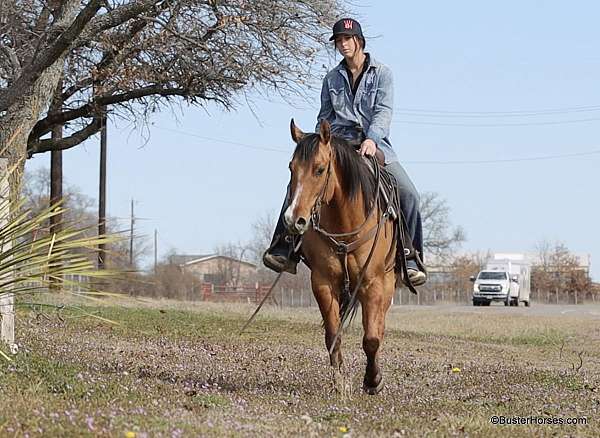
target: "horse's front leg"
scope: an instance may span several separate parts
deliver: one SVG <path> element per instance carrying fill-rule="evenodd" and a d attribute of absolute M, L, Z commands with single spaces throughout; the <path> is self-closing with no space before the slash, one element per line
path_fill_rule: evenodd
<path fill-rule="evenodd" d="M 343 380 L 341 374 L 341 368 L 343 363 L 341 349 L 341 338 L 338 338 L 334 345 L 334 341 L 337 333 L 340 327 L 340 320 L 338 295 L 330 280 L 313 273 L 311 278 L 313 291 L 321 312 L 323 318 L 325 331 L 325 342 L 333 372 L 334 388 L 339 392 L 343 392 Z"/>
<path fill-rule="evenodd" d="M 385 324 L 385 316 L 390 305 L 393 292 L 393 285 L 390 292 L 389 278 L 383 280 L 375 279 L 371 281 L 361 301 L 362 309 L 362 319 L 364 331 L 363 342 L 363 349 L 367 358 L 367 364 L 363 384 L 363 388 L 365 392 L 372 395 L 380 392 L 384 385 L 383 378 L 379 363 L 379 355 L 383 340 Z"/>

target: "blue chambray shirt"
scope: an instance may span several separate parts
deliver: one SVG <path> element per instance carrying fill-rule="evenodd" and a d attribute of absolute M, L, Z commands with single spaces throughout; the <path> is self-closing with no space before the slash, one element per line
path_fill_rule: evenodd
<path fill-rule="evenodd" d="M 389 133 L 393 110 L 393 76 L 390 68 L 378 62 L 370 55 L 370 64 L 364 73 L 353 100 L 350 82 L 347 72 L 342 61 L 324 77 L 321 95 L 321 108 L 317 117 L 316 133 L 318 132 L 321 120 L 327 119 L 330 123 L 334 134 L 347 139 L 353 139 L 357 137 L 356 127 L 361 126 L 366 138 L 372 139 L 384 154 L 385 165 L 398 160 L 389 139 Z"/>

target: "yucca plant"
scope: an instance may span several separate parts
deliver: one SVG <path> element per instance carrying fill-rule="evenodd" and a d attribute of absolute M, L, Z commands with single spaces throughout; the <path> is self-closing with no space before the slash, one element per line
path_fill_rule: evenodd
<path fill-rule="evenodd" d="M 3 310 L 12 309 L 15 301 L 19 304 L 19 298 L 25 295 L 48 293 L 57 290 L 57 285 L 72 294 L 90 297 L 110 294 L 102 289 L 103 281 L 118 274 L 114 271 L 96 269 L 93 256 L 100 244 L 108 245 L 123 238 L 118 235 L 96 235 L 92 227 L 83 227 L 75 223 L 62 222 L 59 231 L 54 232 L 47 226 L 51 217 L 63 217 L 64 209 L 59 205 L 52 206 L 35 213 L 22 208 L 22 202 L 12 202 L 5 196 L 0 204 L 0 249 L 0 306 L 6 306 Z M 77 291 L 68 291 L 76 282 L 68 278 L 74 276 L 85 278 L 84 282 L 77 282 Z M 0 356 L 10 360 L 9 356 L 0 349 Z"/>

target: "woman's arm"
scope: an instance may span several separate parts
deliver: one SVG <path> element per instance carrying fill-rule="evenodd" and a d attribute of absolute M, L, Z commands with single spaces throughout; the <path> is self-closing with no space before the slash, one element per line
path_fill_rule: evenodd
<path fill-rule="evenodd" d="M 373 140 L 380 149 L 386 147 L 382 140 L 389 136 L 390 129 L 393 113 L 393 78 L 391 70 L 383 66 L 377 89 L 373 111 L 373 116 L 367 133 L 366 138 Z"/>
<path fill-rule="evenodd" d="M 317 117 L 317 122 L 315 132 L 319 132 L 321 120 L 326 120 L 331 123 L 333 120 L 334 110 L 331 101 L 327 79 L 328 78 L 324 78 L 321 93 L 321 105 L 320 110 Z"/>

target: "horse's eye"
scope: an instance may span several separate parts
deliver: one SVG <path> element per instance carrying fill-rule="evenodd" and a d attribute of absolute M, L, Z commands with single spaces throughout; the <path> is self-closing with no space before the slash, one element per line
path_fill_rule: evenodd
<path fill-rule="evenodd" d="M 321 176 L 324 172 L 325 171 L 325 167 L 319 167 L 316 172 L 316 176 Z"/>

